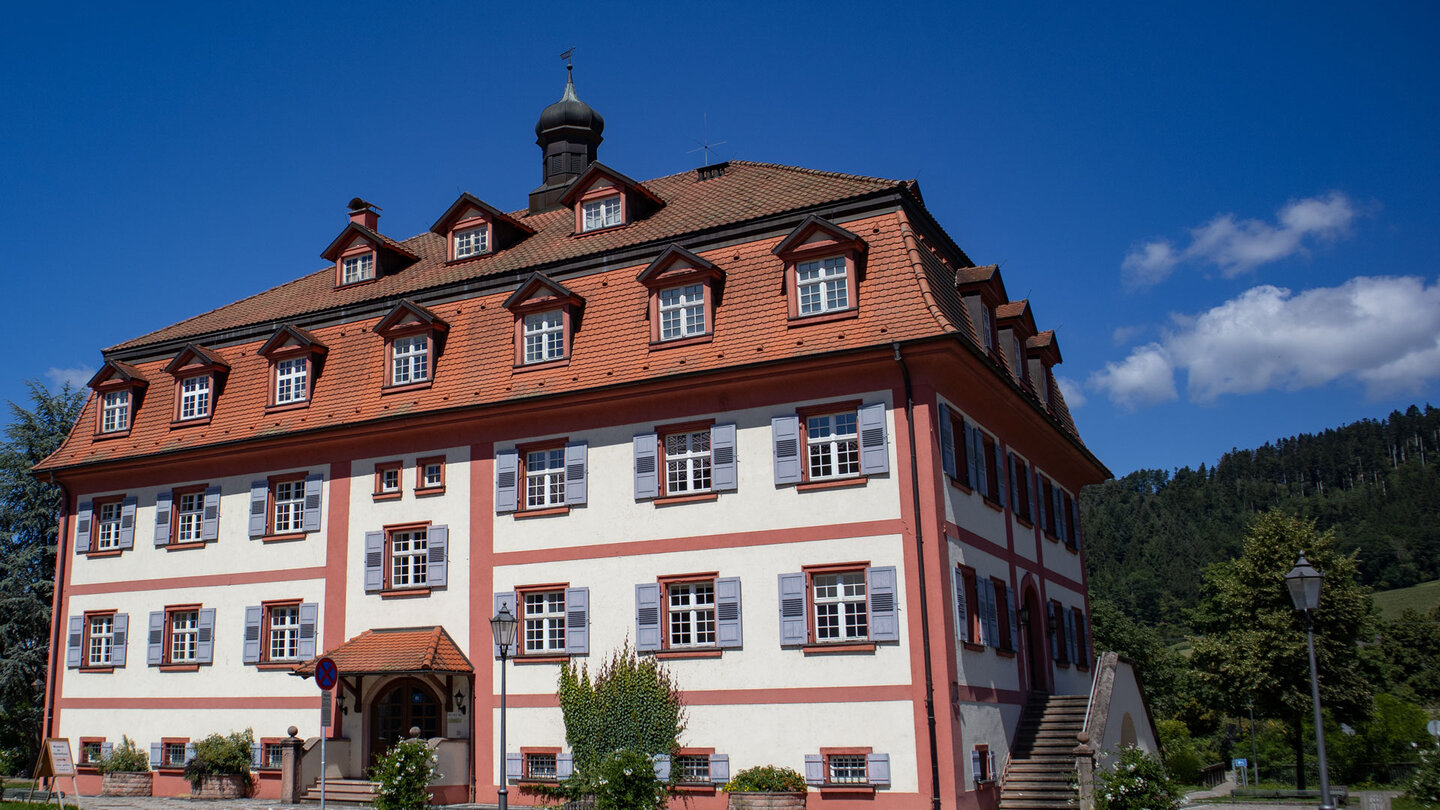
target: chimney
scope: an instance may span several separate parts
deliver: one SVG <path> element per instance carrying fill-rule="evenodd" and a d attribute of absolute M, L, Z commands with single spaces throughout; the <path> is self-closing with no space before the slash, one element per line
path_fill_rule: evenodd
<path fill-rule="evenodd" d="M 372 231 L 378 232 L 378 221 L 380 209 L 372 204 L 356 196 L 348 204 L 350 223 L 358 224 Z"/>

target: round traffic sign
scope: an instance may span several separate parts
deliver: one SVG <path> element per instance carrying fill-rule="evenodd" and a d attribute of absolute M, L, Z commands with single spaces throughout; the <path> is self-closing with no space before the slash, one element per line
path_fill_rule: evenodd
<path fill-rule="evenodd" d="M 1434 736 L 1440 737 L 1440 720 L 1431 720 L 1427 725 L 1427 731 Z"/>
<path fill-rule="evenodd" d="M 330 690 L 336 685 L 339 675 L 337 666 L 331 658 L 323 657 L 316 663 L 315 675 L 316 685 L 323 690 Z"/>

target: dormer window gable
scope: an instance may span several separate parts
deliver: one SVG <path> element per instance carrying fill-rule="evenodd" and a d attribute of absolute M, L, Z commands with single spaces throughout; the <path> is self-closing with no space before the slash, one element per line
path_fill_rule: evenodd
<path fill-rule="evenodd" d="M 517 243 L 536 232 L 533 228 L 485 203 L 467 192 L 462 194 L 429 230 L 447 240 L 447 262 L 452 263 L 474 259 L 500 251 Z"/>
<path fill-rule="evenodd" d="M 1036 330 L 1032 313 L 1027 300 L 1007 302 L 996 309 L 999 343 L 1000 349 L 1016 382 L 1027 388 L 1034 388 L 1028 372 L 1025 345 L 1026 340 L 1035 334 Z"/>
<path fill-rule="evenodd" d="M 559 204 L 572 208 L 575 216 L 574 233 L 578 235 L 620 227 L 642 219 L 662 207 L 664 202 L 638 182 L 596 161 L 574 180 L 570 187 L 559 199 Z"/>
<path fill-rule="evenodd" d="M 1054 387 L 1053 366 L 1063 361 L 1053 330 L 1046 330 L 1026 340 L 1026 349 L 1032 385 L 1043 403 L 1053 411 L 1054 407 Z"/>
<path fill-rule="evenodd" d="M 175 407 L 172 416 L 172 428 L 209 423 L 230 366 L 218 352 L 195 344 L 187 344 L 163 370 L 175 379 Z"/>
<path fill-rule="evenodd" d="M 572 353 L 573 337 L 579 326 L 585 300 L 557 282 L 540 273 L 533 273 L 502 305 L 514 314 L 514 366 L 517 371 L 567 365 Z"/>
<path fill-rule="evenodd" d="M 328 348 L 305 329 L 289 324 L 282 324 L 257 352 L 269 361 L 267 412 L 307 407 L 313 396 L 315 383 L 319 376 Z"/>
<path fill-rule="evenodd" d="M 995 317 L 996 309 L 1008 301 L 998 267 L 993 265 L 979 267 L 963 268 L 957 271 L 956 286 L 969 317 L 977 345 L 982 347 L 996 362 L 1002 362 Z"/>
<path fill-rule="evenodd" d="M 149 382 L 138 368 L 117 360 L 107 360 L 86 385 L 96 392 L 97 406 L 95 428 L 95 438 L 115 438 L 129 435 L 137 410 Z"/>
<path fill-rule="evenodd" d="M 724 271 L 712 263 L 678 245 L 672 245 L 636 276 L 637 280 L 649 289 L 649 304 L 647 315 L 650 322 L 650 340 L 652 347 L 667 347 L 707 341 L 713 338 L 715 313 L 725 276 Z"/>
<path fill-rule="evenodd" d="M 379 208 L 359 198 L 353 198 L 349 206 L 350 222 L 322 253 L 322 258 L 335 263 L 337 288 L 373 281 L 385 275 L 394 273 L 420 260 L 418 256 L 394 241 L 377 232 Z"/>
<path fill-rule="evenodd" d="M 812 215 L 804 220 L 771 251 L 784 262 L 782 286 L 787 297 L 788 316 L 791 326 L 854 317 L 858 314 L 859 296 L 858 283 L 864 274 L 867 245 L 862 238 L 836 224 Z"/>
<path fill-rule="evenodd" d="M 448 324 L 424 307 L 402 298 L 377 324 L 373 330 L 384 339 L 384 393 L 430 387 L 434 379 L 436 362 L 441 352 L 444 333 L 448 332 Z"/>

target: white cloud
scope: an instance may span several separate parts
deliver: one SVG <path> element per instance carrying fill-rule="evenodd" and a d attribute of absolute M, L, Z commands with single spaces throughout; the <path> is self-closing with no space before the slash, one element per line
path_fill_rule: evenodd
<path fill-rule="evenodd" d="M 45 377 L 49 380 L 52 388 L 58 389 L 67 383 L 74 389 L 78 389 L 84 386 L 95 373 L 96 369 L 92 367 L 82 365 L 77 367 L 67 368 L 50 367 L 45 373 Z"/>
<path fill-rule="evenodd" d="M 1171 362 L 1164 347 L 1156 342 L 1134 349 L 1124 361 L 1107 363 L 1106 368 L 1091 375 L 1087 385 L 1090 389 L 1105 392 L 1116 405 L 1129 410 L 1178 398 Z"/>
<path fill-rule="evenodd" d="M 1080 383 L 1070 378 L 1057 375 L 1055 380 L 1060 389 L 1068 408 L 1080 408 L 1087 402 L 1087 398 Z"/>
<path fill-rule="evenodd" d="M 1106 392 L 1115 404 L 1129 408 L 1175 398 L 1173 371 L 1185 370 L 1189 400 L 1208 404 L 1223 395 L 1278 390 L 1294 391 L 1347 380 L 1363 384 L 1371 398 L 1416 391 L 1440 376 L 1440 283 L 1429 284 L 1417 277 L 1356 277 L 1341 285 L 1293 293 L 1287 289 L 1263 284 L 1196 316 L 1176 315 L 1161 341 L 1135 349 L 1123 362 L 1111 363 L 1087 380 L 1088 389 Z"/>
<path fill-rule="evenodd" d="M 1145 332 L 1147 327 L 1143 326 L 1116 327 L 1112 333 L 1112 340 L 1116 346 L 1121 346 L 1127 344 L 1140 335 Z"/>
<path fill-rule="evenodd" d="M 1256 219 L 1238 220 L 1234 214 L 1220 214 L 1201 226 L 1190 229 L 1190 244 L 1180 251 L 1168 239 L 1160 238 L 1131 249 L 1121 264 L 1125 281 L 1132 286 L 1150 286 L 1166 279 L 1181 262 L 1214 265 L 1227 278 L 1238 276 L 1259 266 L 1308 251 L 1310 244 L 1331 242 L 1345 235 L 1360 212 L 1346 195 L 1337 191 L 1324 196 L 1290 201 L 1278 211 L 1275 225 Z"/>

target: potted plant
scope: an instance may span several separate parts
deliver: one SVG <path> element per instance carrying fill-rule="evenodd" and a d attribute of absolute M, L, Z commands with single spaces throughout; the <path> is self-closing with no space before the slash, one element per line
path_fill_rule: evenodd
<path fill-rule="evenodd" d="M 151 796 L 153 776 L 150 770 L 148 758 L 128 736 L 122 736 L 122 743 L 100 761 L 98 769 L 102 775 L 101 794 L 107 796 Z"/>
<path fill-rule="evenodd" d="M 801 810 L 805 807 L 807 786 L 803 776 L 793 769 L 771 766 L 756 766 L 739 772 L 722 788 L 728 795 L 728 810 Z"/>
<path fill-rule="evenodd" d="M 185 765 L 184 776 L 191 785 L 191 798 L 220 799 L 244 798 L 250 786 L 251 753 L 254 733 L 249 729 L 243 732 L 233 732 L 227 736 L 213 734 L 195 743 L 194 757 Z"/>

